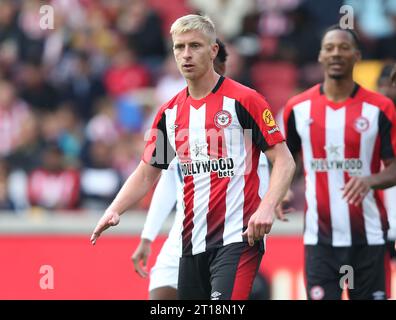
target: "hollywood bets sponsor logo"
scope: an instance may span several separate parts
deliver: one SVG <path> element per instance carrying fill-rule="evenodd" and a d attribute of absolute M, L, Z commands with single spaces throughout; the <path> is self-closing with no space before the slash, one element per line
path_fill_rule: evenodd
<path fill-rule="evenodd" d="M 232 122 L 232 118 L 231 113 L 225 110 L 221 110 L 223 111 L 220 111 L 215 114 L 214 121 L 215 125 L 219 128 L 224 128 L 228 127 L 231 123 Z"/>
<path fill-rule="evenodd" d="M 331 170 L 341 170 L 346 171 L 351 173 L 355 172 L 359 172 L 362 168 L 363 164 L 362 160 L 353 158 L 349 159 L 332 160 L 324 159 L 313 159 L 311 162 L 311 169 L 314 171 L 321 172 L 325 172 Z"/>
<path fill-rule="evenodd" d="M 209 173 L 213 172 L 217 173 L 219 178 L 230 177 L 234 176 L 234 163 L 232 158 L 221 158 L 217 159 L 211 159 L 203 161 L 195 161 L 182 163 L 181 166 L 182 172 L 184 176 L 198 175 L 204 173 Z"/>

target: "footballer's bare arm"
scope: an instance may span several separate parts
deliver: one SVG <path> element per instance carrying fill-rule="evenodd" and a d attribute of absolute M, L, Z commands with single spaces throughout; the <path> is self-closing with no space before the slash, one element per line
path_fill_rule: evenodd
<path fill-rule="evenodd" d="M 113 201 L 98 222 L 94 230 L 90 240 L 93 246 L 103 231 L 110 227 L 118 224 L 121 215 L 135 204 L 146 195 L 160 175 L 161 169 L 152 166 L 142 161 L 141 162 L 136 169 L 128 178 Z"/>

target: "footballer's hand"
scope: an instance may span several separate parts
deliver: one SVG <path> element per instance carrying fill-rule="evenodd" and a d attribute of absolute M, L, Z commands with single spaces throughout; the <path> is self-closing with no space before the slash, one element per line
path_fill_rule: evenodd
<path fill-rule="evenodd" d="M 151 241 L 147 239 L 142 238 L 138 246 L 132 256 L 131 259 L 134 265 L 135 270 L 142 278 L 146 278 L 148 276 L 147 265 L 147 260 L 151 253 Z"/>
<path fill-rule="evenodd" d="M 357 206 L 360 205 L 363 200 L 367 194 L 370 190 L 371 186 L 370 184 L 369 177 L 352 177 L 345 186 L 343 190 L 343 197 L 349 204 Z"/>
<path fill-rule="evenodd" d="M 247 237 L 249 245 L 252 246 L 254 245 L 255 241 L 263 239 L 264 235 L 269 233 L 272 227 L 275 215 L 275 210 L 268 211 L 257 211 L 251 216 L 249 220 L 247 229 L 242 233 L 242 237 Z"/>
<path fill-rule="evenodd" d="M 119 214 L 113 211 L 107 210 L 106 211 L 100 219 L 97 224 L 90 239 L 90 240 L 93 246 L 96 242 L 99 237 L 100 237 L 101 233 L 110 227 L 118 224 L 120 220 L 120 218 Z"/>

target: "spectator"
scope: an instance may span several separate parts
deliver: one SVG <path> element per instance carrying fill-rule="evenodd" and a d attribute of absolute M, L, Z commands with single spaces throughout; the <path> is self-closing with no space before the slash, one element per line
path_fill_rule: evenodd
<path fill-rule="evenodd" d="M 47 146 L 43 154 L 42 161 L 42 166 L 30 173 L 28 177 L 28 191 L 29 201 L 32 206 L 36 206 L 51 210 L 68 210 L 77 209 L 79 204 L 80 184 L 80 174 L 78 170 L 66 168 L 64 164 L 64 156 L 61 149 L 55 142 Z"/>

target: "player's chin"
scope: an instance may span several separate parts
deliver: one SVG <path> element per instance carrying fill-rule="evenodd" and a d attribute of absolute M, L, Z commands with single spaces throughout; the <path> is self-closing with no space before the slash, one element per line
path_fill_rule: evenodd
<path fill-rule="evenodd" d="M 346 73 L 341 71 L 328 71 L 328 74 L 329 78 L 336 80 L 340 80 L 345 78 L 346 77 Z"/>

